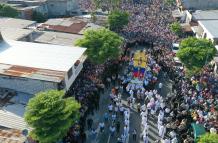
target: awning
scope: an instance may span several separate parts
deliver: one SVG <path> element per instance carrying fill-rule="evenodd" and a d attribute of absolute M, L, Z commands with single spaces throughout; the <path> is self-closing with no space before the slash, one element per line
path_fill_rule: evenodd
<path fill-rule="evenodd" d="M 191 125 L 194 131 L 194 137 L 195 139 L 201 135 L 205 134 L 206 132 L 206 131 L 203 125 L 201 124 L 192 123 Z"/>

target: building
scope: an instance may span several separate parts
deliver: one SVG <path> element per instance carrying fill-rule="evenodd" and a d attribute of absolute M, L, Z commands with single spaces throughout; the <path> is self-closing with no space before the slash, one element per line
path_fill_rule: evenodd
<path fill-rule="evenodd" d="M 79 11 L 78 1 L 76 0 L 33 0 L 7 0 L 7 4 L 8 4 L 17 9 L 20 13 L 20 17 L 26 19 L 31 19 L 34 11 L 42 13 L 45 16 L 49 18 L 54 17 L 72 16 L 77 14 Z"/>
<path fill-rule="evenodd" d="M 37 28 L 40 30 L 53 31 L 67 33 L 75 34 L 79 34 L 83 35 L 83 32 L 88 29 L 97 29 L 103 27 L 98 25 L 91 23 L 86 20 L 81 18 L 77 18 L 73 17 L 74 18 L 60 18 L 50 19 L 44 23 L 38 26 Z"/>
<path fill-rule="evenodd" d="M 48 16 L 51 17 L 69 16 L 72 15 L 70 16 L 77 14 L 78 10 L 79 12 L 78 0 L 47 0 L 46 2 L 48 10 Z"/>
<path fill-rule="evenodd" d="M 210 40 L 216 45 L 218 45 L 218 20 L 201 20 L 203 21 L 198 21 L 199 25 L 200 28 L 203 29 L 201 34 L 199 35 L 197 35 L 201 38 L 205 38 Z"/>
<path fill-rule="evenodd" d="M 216 0 L 175 0 L 177 1 L 177 5 L 181 11 L 186 10 L 207 10 L 218 9 L 218 1 Z"/>
<path fill-rule="evenodd" d="M 14 18 L 0 17 L 0 32 L 1 30 L 3 34 L 6 39 L 16 40 L 23 41 L 32 41 L 33 37 L 33 30 L 29 29 L 31 27 L 36 27 L 36 22 L 34 21 L 27 20 Z"/>
<path fill-rule="evenodd" d="M 13 41 L 8 41 L 2 40 L 0 44 L 0 62 L 1 60 L 0 69 L 0 87 L 11 89 L 20 92 L 29 94 L 33 94 L 50 89 L 63 89 L 67 91 L 80 72 L 83 66 L 83 61 L 85 60 L 83 55 L 86 49 L 85 48 L 73 47 L 54 45 L 34 43 L 27 42 Z"/>
<path fill-rule="evenodd" d="M 0 17 L 0 27 L 1 29 L 6 28 L 15 28 L 26 29 L 33 26 L 36 26 L 36 21 L 24 20 L 25 19 L 12 18 L 4 17 Z"/>
<path fill-rule="evenodd" d="M 73 34 L 57 32 L 45 31 L 39 33 L 41 34 L 36 38 L 33 41 L 33 42 L 42 43 L 58 45 L 71 46 L 75 46 L 75 44 L 76 40 L 84 38 L 83 37 L 83 35 Z"/>

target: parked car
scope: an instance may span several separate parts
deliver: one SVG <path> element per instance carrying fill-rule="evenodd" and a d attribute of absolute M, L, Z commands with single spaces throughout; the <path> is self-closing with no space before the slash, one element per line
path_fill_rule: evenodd
<path fill-rule="evenodd" d="M 172 43 L 172 47 L 171 48 L 173 52 L 173 53 L 177 53 L 179 49 L 179 44 L 177 43 Z"/>
<path fill-rule="evenodd" d="M 173 59 L 175 63 L 175 67 L 182 69 L 183 69 L 183 65 L 181 61 L 180 61 L 178 57 L 174 57 Z"/>

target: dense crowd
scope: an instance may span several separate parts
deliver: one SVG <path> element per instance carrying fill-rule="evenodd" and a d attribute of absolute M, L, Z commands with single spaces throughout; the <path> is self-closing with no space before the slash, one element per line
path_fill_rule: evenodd
<path fill-rule="evenodd" d="M 104 91 L 105 86 L 111 85 L 109 83 L 115 80 L 122 85 L 119 89 L 122 94 L 122 90 L 131 96 L 128 99 L 130 108 L 137 104 L 137 108 L 141 115 L 142 123 L 142 137 L 144 142 L 148 141 L 148 131 L 147 120 L 148 116 L 153 116 L 157 115 L 157 122 L 160 139 L 165 143 L 173 143 L 182 142 L 186 143 L 193 142 L 193 132 L 191 129 L 191 123 L 203 124 L 207 131 L 214 132 L 218 131 L 218 114 L 217 116 L 218 105 L 217 96 L 215 88 L 215 84 L 218 80 L 215 76 L 211 67 L 205 67 L 202 74 L 194 76 L 190 79 L 185 77 L 185 72 L 183 68 L 178 68 L 173 60 L 174 55 L 169 47 L 170 44 L 179 40 L 169 29 L 169 25 L 173 20 L 171 13 L 172 7 L 165 5 L 162 0 L 143 1 L 137 0 L 131 2 L 123 0 L 120 6 L 121 9 L 130 12 L 130 19 L 129 23 L 124 29 L 120 31 L 120 34 L 125 37 L 127 43 L 141 43 L 145 42 L 152 43 L 152 48 L 147 51 L 149 55 L 149 62 L 145 77 L 142 84 L 136 88 L 137 84 L 133 84 L 130 82 L 132 79 L 131 62 L 132 56 L 128 47 L 126 48 L 124 53 L 127 58 L 123 60 L 123 65 L 130 63 L 124 75 L 118 75 L 109 71 L 117 71 L 112 69 L 121 63 L 117 62 L 108 62 L 103 65 L 94 65 L 89 62 L 85 63 L 83 71 L 77 79 L 70 91 L 68 95 L 75 95 L 76 99 L 82 104 L 81 113 L 81 121 L 73 127 L 65 141 L 68 142 L 76 142 L 76 140 L 86 137 L 84 130 L 87 114 L 92 114 L 94 110 L 98 110 L 99 105 L 100 93 Z M 162 97 L 161 94 L 162 83 L 158 85 L 158 89 L 154 90 L 154 86 L 158 79 L 159 72 L 173 81 L 171 96 Z M 108 106 L 108 109 L 114 109 L 104 116 L 110 116 L 114 119 L 117 111 L 124 112 L 124 110 L 115 102 Z M 89 0 L 81 0 L 81 6 L 86 9 L 91 9 L 93 6 Z M 115 94 L 110 96 L 112 101 L 115 99 L 119 101 L 120 94 Z M 99 128 L 104 131 L 104 125 L 107 119 L 106 117 L 105 120 L 99 123 Z M 117 128 L 112 123 L 109 129 L 112 135 Z M 118 141 L 122 143 L 125 138 L 121 136 Z M 96 133 L 96 129 L 91 129 L 94 136 Z M 128 118 L 124 116 L 124 122 L 128 122 Z M 98 75 L 103 75 L 103 78 L 102 78 Z M 134 100 L 136 96 L 137 101 Z"/>
<path fill-rule="evenodd" d="M 163 124 L 166 129 L 166 134 L 170 134 L 174 138 L 176 137 L 179 142 L 183 142 L 187 143 L 189 142 L 193 142 L 193 133 L 191 123 L 202 124 L 208 132 L 216 132 L 218 128 L 218 124 L 217 111 L 218 109 L 217 96 L 215 88 L 215 81 L 217 80 L 214 76 L 212 68 L 206 67 L 202 74 L 194 76 L 190 79 L 185 77 L 184 73 L 184 69 L 176 67 L 173 60 L 173 55 L 169 49 L 158 47 L 154 48 L 153 55 L 156 55 L 156 59 L 161 66 L 164 73 L 166 73 L 173 82 L 172 89 L 173 96 L 170 96 L 165 99 L 165 109 L 162 111 L 165 111 L 163 116 L 158 118 L 158 126 Z"/>

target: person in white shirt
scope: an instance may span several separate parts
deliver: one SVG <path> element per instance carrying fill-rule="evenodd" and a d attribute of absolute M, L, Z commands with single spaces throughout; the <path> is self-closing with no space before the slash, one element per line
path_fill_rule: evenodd
<path fill-rule="evenodd" d="M 134 93 L 132 89 L 129 91 L 130 97 L 134 97 L 133 96 Z"/>
<path fill-rule="evenodd" d="M 123 115 L 124 109 L 125 108 L 121 105 L 119 108 L 121 115 Z"/>
<path fill-rule="evenodd" d="M 176 135 L 171 141 L 171 143 L 178 143 L 178 141 L 176 137 Z"/>
<path fill-rule="evenodd" d="M 159 130 L 159 136 L 163 139 L 164 136 L 166 132 L 166 127 L 164 125 L 160 125 Z"/>
<path fill-rule="evenodd" d="M 102 133 L 104 130 L 105 125 L 104 122 L 100 122 L 99 124 L 100 132 Z"/>
<path fill-rule="evenodd" d="M 141 107 L 141 111 L 145 111 L 146 109 L 146 105 L 144 103 Z"/>
<path fill-rule="evenodd" d="M 143 134 L 143 143 L 148 143 L 148 137 L 146 133 L 144 136 Z"/>
<path fill-rule="evenodd" d="M 160 82 L 158 85 L 159 94 L 161 95 L 161 90 L 163 86 L 164 85 Z"/>
<path fill-rule="evenodd" d="M 128 136 L 129 132 L 129 128 L 126 124 L 124 127 L 124 132 L 125 136 Z"/>
<path fill-rule="evenodd" d="M 109 112 L 111 113 L 113 110 L 113 105 L 111 103 L 108 107 Z"/>
<path fill-rule="evenodd" d="M 116 128 L 115 130 L 115 126 L 110 126 L 110 130 L 111 136 L 113 136 L 115 132 Z"/>
<path fill-rule="evenodd" d="M 125 125 L 127 125 L 128 127 L 129 123 L 129 119 L 127 119 L 129 118 L 125 119 L 125 122 L 124 120 Z"/>

